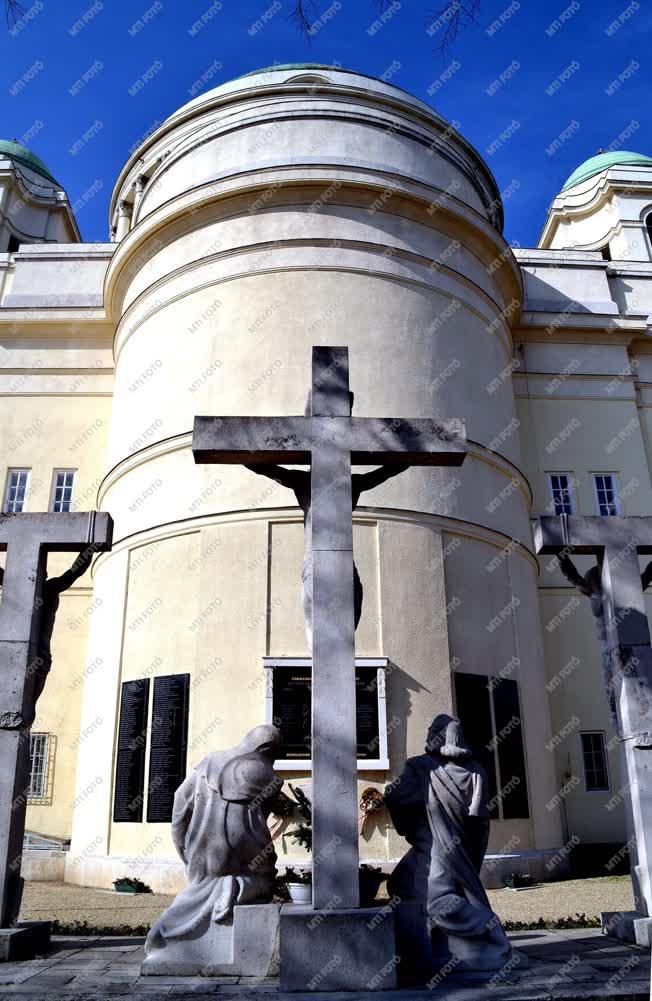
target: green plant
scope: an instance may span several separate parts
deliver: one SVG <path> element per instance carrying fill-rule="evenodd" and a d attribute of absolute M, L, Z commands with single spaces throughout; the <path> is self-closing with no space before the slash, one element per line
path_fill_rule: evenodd
<path fill-rule="evenodd" d="M 127 887 L 138 893 L 152 893 L 151 887 L 142 881 L 136 878 L 127 876 L 123 876 L 114 880 L 113 884 L 116 889 L 120 887 Z"/>
<path fill-rule="evenodd" d="M 536 885 L 536 880 L 528 873 L 512 872 L 505 877 L 504 884 L 507 887 L 512 889 L 517 888 L 530 887 Z"/>
<path fill-rule="evenodd" d="M 372 866 L 366 863 L 362 863 L 359 868 L 360 901 L 362 906 L 370 906 L 374 900 L 382 883 L 387 879 L 387 875 L 381 868 Z"/>
<path fill-rule="evenodd" d="M 312 851 L 312 809 L 310 801 L 299 787 L 294 787 L 288 783 L 296 801 L 295 808 L 295 816 L 297 817 L 296 826 L 287 832 L 290 839 L 308 851 Z"/>
<path fill-rule="evenodd" d="M 309 885 L 312 881 L 312 874 L 310 870 L 305 869 L 301 869 L 297 872 L 293 867 L 287 867 L 284 876 L 284 881 L 286 885 L 290 883 Z"/>
<path fill-rule="evenodd" d="M 584 912 L 573 915 L 551 919 L 540 918 L 534 921 L 507 920 L 502 922 L 505 930 L 515 932 L 528 930 L 592 928 L 597 928 L 601 926 L 600 918 L 596 916 L 588 918 Z"/>

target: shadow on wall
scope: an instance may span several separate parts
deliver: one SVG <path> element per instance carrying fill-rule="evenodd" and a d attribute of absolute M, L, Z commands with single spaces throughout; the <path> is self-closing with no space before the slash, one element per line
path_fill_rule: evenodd
<path fill-rule="evenodd" d="M 387 721 L 389 759 L 393 761 L 404 761 L 408 755 L 407 744 L 407 737 L 408 719 L 412 713 L 413 697 L 423 692 L 431 691 L 390 660 L 386 669 L 387 685 L 387 705 L 392 708 Z M 424 748 L 420 747 L 413 753 L 421 753 Z M 423 739 L 425 744 L 425 729 Z"/>

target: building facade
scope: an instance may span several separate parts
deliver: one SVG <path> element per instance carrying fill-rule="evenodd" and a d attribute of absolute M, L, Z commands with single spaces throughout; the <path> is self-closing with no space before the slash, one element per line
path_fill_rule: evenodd
<path fill-rule="evenodd" d="M 478 152 L 428 106 L 393 85 L 340 69 L 305 65 L 265 69 L 222 85 L 180 108 L 132 153 L 116 182 L 110 208 L 110 243 L 83 244 L 65 193 L 39 159 L 15 143 L 0 143 L 0 457 L 4 510 L 107 510 L 115 521 L 114 546 L 62 600 L 53 640 L 54 666 L 34 724 L 28 828 L 69 845 L 69 851 L 38 864 L 28 859 L 26 874 L 102 886 L 128 871 L 160 890 L 175 890 L 184 878 L 168 833 L 173 785 L 209 751 L 234 745 L 256 722 L 278 719 L 288 742 L 280 769 L 291 782 L 309 783 L 309 663 L 299 598 L 304 525 L 290 492 L 238 466 L 195 466 L 191 449 L 192 420 L 197 414 L 266 416 L 304 413 L 313 344 L 348 344 L 356 414 L 367 416 L 451 416 L 465 419 L 470 449 L 462 468 L 413 468 L 363 496 L 354 517 L 355 555 L 365 593 L 356 642 L 359 665 L 359 789 L 380 788 L 398 774 L 406 756 L 421 752 L 428 723 L 437 712 L 457 710 L 493 782 L 489 883 L 517 867 L 551 879 L 578 845 L 614 848 L 625 842 L 618 750 L 606 705 L 590 611 L 549 560 L 533 556 L 531 519 L 549 512 L 651 514 L 652 361 L 647 318 L 652 308 L 652 160 L 634 153 L 599 154 L 580 167 L 553 201 L 538 248 L 513 250 L 502 237 L 504 196 Z M 368 819 L 361 836 L 361 856 L 389 866 L 405 848 L 382 810 Z M 281 862 L 301 855 L 283 833 L 276 842 Z M 50 556 L 49 573 L 62 571 L 66 557 Z"/>

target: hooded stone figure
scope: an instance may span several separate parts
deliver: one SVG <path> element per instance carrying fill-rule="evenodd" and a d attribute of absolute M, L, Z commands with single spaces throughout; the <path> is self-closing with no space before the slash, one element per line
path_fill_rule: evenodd
<path fill-rule="evenodd" d="M 146 954 L 164 947 L 167 941 L 202 934 L 210 922 L 222 923 L 230 920 L 235 904 L 266 903 L 272 900 L 276 858 L 266 819 L 270 800 L 278 793 L 283 781 L 274 774 L 273 763 L 283 743 L 277 727 L 264 725 L 252 729 L 236 748 L 207 755 L 176 791 L 174 801 L 171 832 L 174 844 L 186 868 L 188 884 L 150 930 L 145 947 Z"/>
<path fill-rule="evenodd" d="M 401 901 L 397 908 L 398 951 L 402 958 L 401 969 L 410 972 L 415 980 L 426 978 L 449 961 L 459 969 L 495 970 L 503 967 L 510 957 L 511 948 L 499 920 L 492 910 L 479 875 L 488 840 L 489 820 L 486 773 L 472 758 L 459 721 L 443 713 L 435 718 L 428 731 L 425 754 L 408 759 L 400 777 L 385 793 L 385 802 L 397 832 L 405 837 L 412 847 L 396 866 L 388 883 L 389 896 Z"/>

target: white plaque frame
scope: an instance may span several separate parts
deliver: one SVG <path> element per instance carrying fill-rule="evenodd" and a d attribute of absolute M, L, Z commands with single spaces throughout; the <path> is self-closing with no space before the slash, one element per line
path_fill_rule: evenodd
<path fill-rule="evenodd" d="M 386 671 L 389 662 L 387 657 L 355 657 L 355 667 L 377 667 L 377 690 L 379 735 L 378 758 L 357 760 L 357 771 L 389 771 L 386 695 Z M 273 724 L 273 673 L 275 669 L 303 667 L 312 667 L 312 659 L 308 657 L 273 657 L 267 656 L 262 658 L 265 671 L 265 723 Z M 277 771 L 312 772 L 312 761 L 308 759 L 276 759 L 274 767 Z"/>

